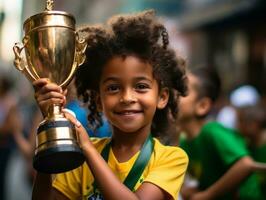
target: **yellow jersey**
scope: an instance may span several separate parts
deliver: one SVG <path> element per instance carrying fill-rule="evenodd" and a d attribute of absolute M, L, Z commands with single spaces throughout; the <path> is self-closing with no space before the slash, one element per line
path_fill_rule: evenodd
<path fill-rule="evenodd" d="M 171 195 L 173 199 L 177 199 L 184 177 L 188 163 L 188 158 L 186 153 L 179 147 L 167 146 L 162 145 L 158 140 L 154 138 L 154 147 L 153 152 L 149 161 L 133 190 L 137 190 L 143 182 L 149 182 L 157 186 Z M 72 200 L 80 199 L 87 200 L 94 190 L 93 186 L 94 178 L 86 162 L 83 165 L 73 170 L 59 174 L 56 174 L 53 183 L 53 187 L 64 194 L 67 197 Z M 127 161 L 122 163 L 118 162 L 113 153 L 111 147 L 109 154 L 108 165 L 120 181 L 123 182 L 130 171 L 140 152 L 137 153 Z M 96 138 L 91 140 L 99 153 L 110 140 L 110 138 Z"/>

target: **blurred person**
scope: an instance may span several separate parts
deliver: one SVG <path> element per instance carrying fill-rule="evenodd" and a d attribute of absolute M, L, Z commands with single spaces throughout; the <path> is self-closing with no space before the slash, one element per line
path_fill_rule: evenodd
<path fill-rule="evenodd" d="M 2 73 L 0 77 L 0 199 L 5 199 L 5 179 L 6 167 L 11 153 L 14 148 L 14 142 L 11 134 L 21 128 L 22 124 L 20 121 L 20 116 L 17 103 L 17 99 L 13 92 L 13 87 L 11 78 Z"/>
<path fill-rule="evenodd" d="M 246 84 L 245 84 L 238 87 L 232 91 L 229 97 L 229 103 L 220 110 L 217 115 L 216 120 L 225 126 L 229 128 L 236 129 L 237 117 L 237 113 L 236 109 L 246 106 L 250 106 L 255 105 L 260 101 L 260 96 L 257 90 L 254 86 Z"/>
<path fill-rule="evenodd" d="M 28 182 L 31 186 L 32 185 L 36 172 L 33 167 L 32 164 L 32 158 L 34 154 L 35 146 L 36 135 L 36 131 L 40 122 L 41 122 L 42 118 L 41 112 L 38 110 L 36 110 L 29 119 L 29 120 L 31 120 L 26 122 L 25 117 L 23 120 L 22 118 L 23 124 L 24 126 L 25 122 L 31 124 L 30 128 L 28 128 L 22 127 L 20 130 L 18 129 L 12 133 L 15 142 L 17 147 L 24 159 L 26 164 L 26 171 Z M 29 109 L 28 112 L 30 112 Z"/>
<path fill-rule="evenodd" d="M 261 193 L 256 175 L 252 173 L 255 170 L 266 170 L 265 165 L 256 164 L 250 156 L 244 141 L 241 136 L 234 134 L 233 130 L 229 129 L 214 121 L 208 121 L 208 114 L 219 95 L 221 82 L 219 77 L 215 69 L 203 67 L 191 69 L 188 73 L 188 77 L 189 81 L 188 85 L 189 95 L 180 99 L 180 109 L 178 125 L 186 136 L 181 138 L 180 147 L 184 149 L 188 155 L 190 160 L 188 168 L 188 174 L 198 182 L 188 185 L 184 184 L 181 193 L 184 199 L 195 200 L 224 199 L 261 199 Z M 245 190 L 239 189 L 237 187 L 245 188 Z"/>
<path fill-rule="evenodd" d="M 260 104 L 256 104 L 258 105 L 246 106 L 237 109 L 237 128 L 239 133 L 243 135 L 243 137 L 247 140 L 247 144 L 252 156 L 255 161 L 266 163 L 266 133 L 265 124 L 266 118 L 265 111 L 264 107 Z M 261 189 L 263 193 L 263 199 L 266 199 L 266 173 L 258 172 L 259 179 L 261 187 Z"/>
<path fill-rule="evenodd" d="M 29 199 L 33 181 L 35 175 L 35 171 L 32 166 L 32 157 L 34 153 L 35 141 L 35 131 L 38 125 L 42 118 L 41 117 L 39 109 L 36 104 L 34 100 L 33 95 L 32 85 L 27 82 L 29 81 L 25 79 L 20 79 L 19 77 L 14 79 L 13 83 L 14 87 L 13 91 L 16 96 L 16 110 L 12 118 L 13 120 L 12 125 L 14 130 L 9 132 L 11 138 L 14 143 L 5 174 L 6 179 L 5 182 L 5 198 L 9 200 L 22 199 Z"/>

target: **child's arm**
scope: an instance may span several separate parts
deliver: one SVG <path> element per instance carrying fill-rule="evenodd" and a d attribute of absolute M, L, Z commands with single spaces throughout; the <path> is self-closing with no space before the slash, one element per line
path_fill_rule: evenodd
<path fill-rule="evenodd" d="M 190 200 L 206 200 L 215 199 L 220 196 L 224 194 L 237 188 L 237 187 L 244 179 L 248 177 L 253 170 L 254 168 L 254 162 L 249 156 L 245 156 L 239 160 L 234 164 L 231 167 L 223 176 L 212 185 L 204 191 L 194 194 Z"/>
<path fill-rule="evenodd" d="M 52 176 L 53 175 L 40 173 L 38 172 L 37 174 L 34 182 L 32 196 L 32 200 L 70 200 L 58 191 L 52 187 Z"/>
<path fill-rule="evenodd" d="M 181 194 L 183 199 L 186 200 L 190 199 L 190 197 L 199 192 L 201 191 L 198 188 L 198 179 L 197 181 L 194 177 L 193 179 L 189 173 L 187 173 L 185 177 L 185 179 L 180 191 Z"/>
<path fill-rule="evenodd" d="M 259 172 L 266 172 L 266 163 L 255 162 L 255 160 L 252 164 L 252 171 Z"/>
<path fill-rule="evenodd" d="M 66 113 L 67 117 L 76 125 L 78 134 L 78 140 L 85 156 L 86 157 L 86 161 L 90 169 L 96 180 L 101 193 L 105 199 L 120 200 L 120 199 L 135 200 L 140 200 L 138 199 L 147 200 L 162 200 L 171 199 L 170 195 L 165 192 L 161 189 L 155 185 L 151 183 L 143 183 L 135 193 L 130 190 L 117 178 L 108 165 L 99 153 L 95 148 L 91 142 L 87 133 L 83 126 L 75 119 L 73 117 Z"/>
<path fill-rule="evenodd" d="M 195 186 L 194 187 L 190 186 L 185 186 L 183 185 L 180 192 L 183 199 L 186 200 L 190 199 L 190 197 L 197 193 L 199 193 L 199 189 Z"/>

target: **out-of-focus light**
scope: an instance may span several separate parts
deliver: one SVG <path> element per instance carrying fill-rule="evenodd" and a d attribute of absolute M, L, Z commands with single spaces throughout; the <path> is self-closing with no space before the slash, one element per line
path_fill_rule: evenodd
<path fill-rule="evenodd" d="M 6 62 L 11 61 L 14 57 L 13 53 L 12 48 L 13 47 L 15 42 L 19 42 L 21 39 L 21 16 L 23 0 L 0 0 L 0 9 L 4 14 L 4 19 L 1 27 L 1 31 L 0 36 L 1 36 L 0 41 L 1 48 L 0 50 L 1 60 L 8 61 Z"/>

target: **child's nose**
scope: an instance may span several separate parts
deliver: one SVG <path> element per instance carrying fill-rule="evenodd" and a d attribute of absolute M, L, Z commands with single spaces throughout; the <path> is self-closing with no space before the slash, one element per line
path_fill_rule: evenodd
<path fill-rule="evenodd" d="M 133 91 L 132 91 L 128 89 L 129 90 L 126 90 L 123 92 L 119 101 L 120 101 L 120 103 L 130 104 L 131 103 L 136 102 L 136 98 Z"/>

